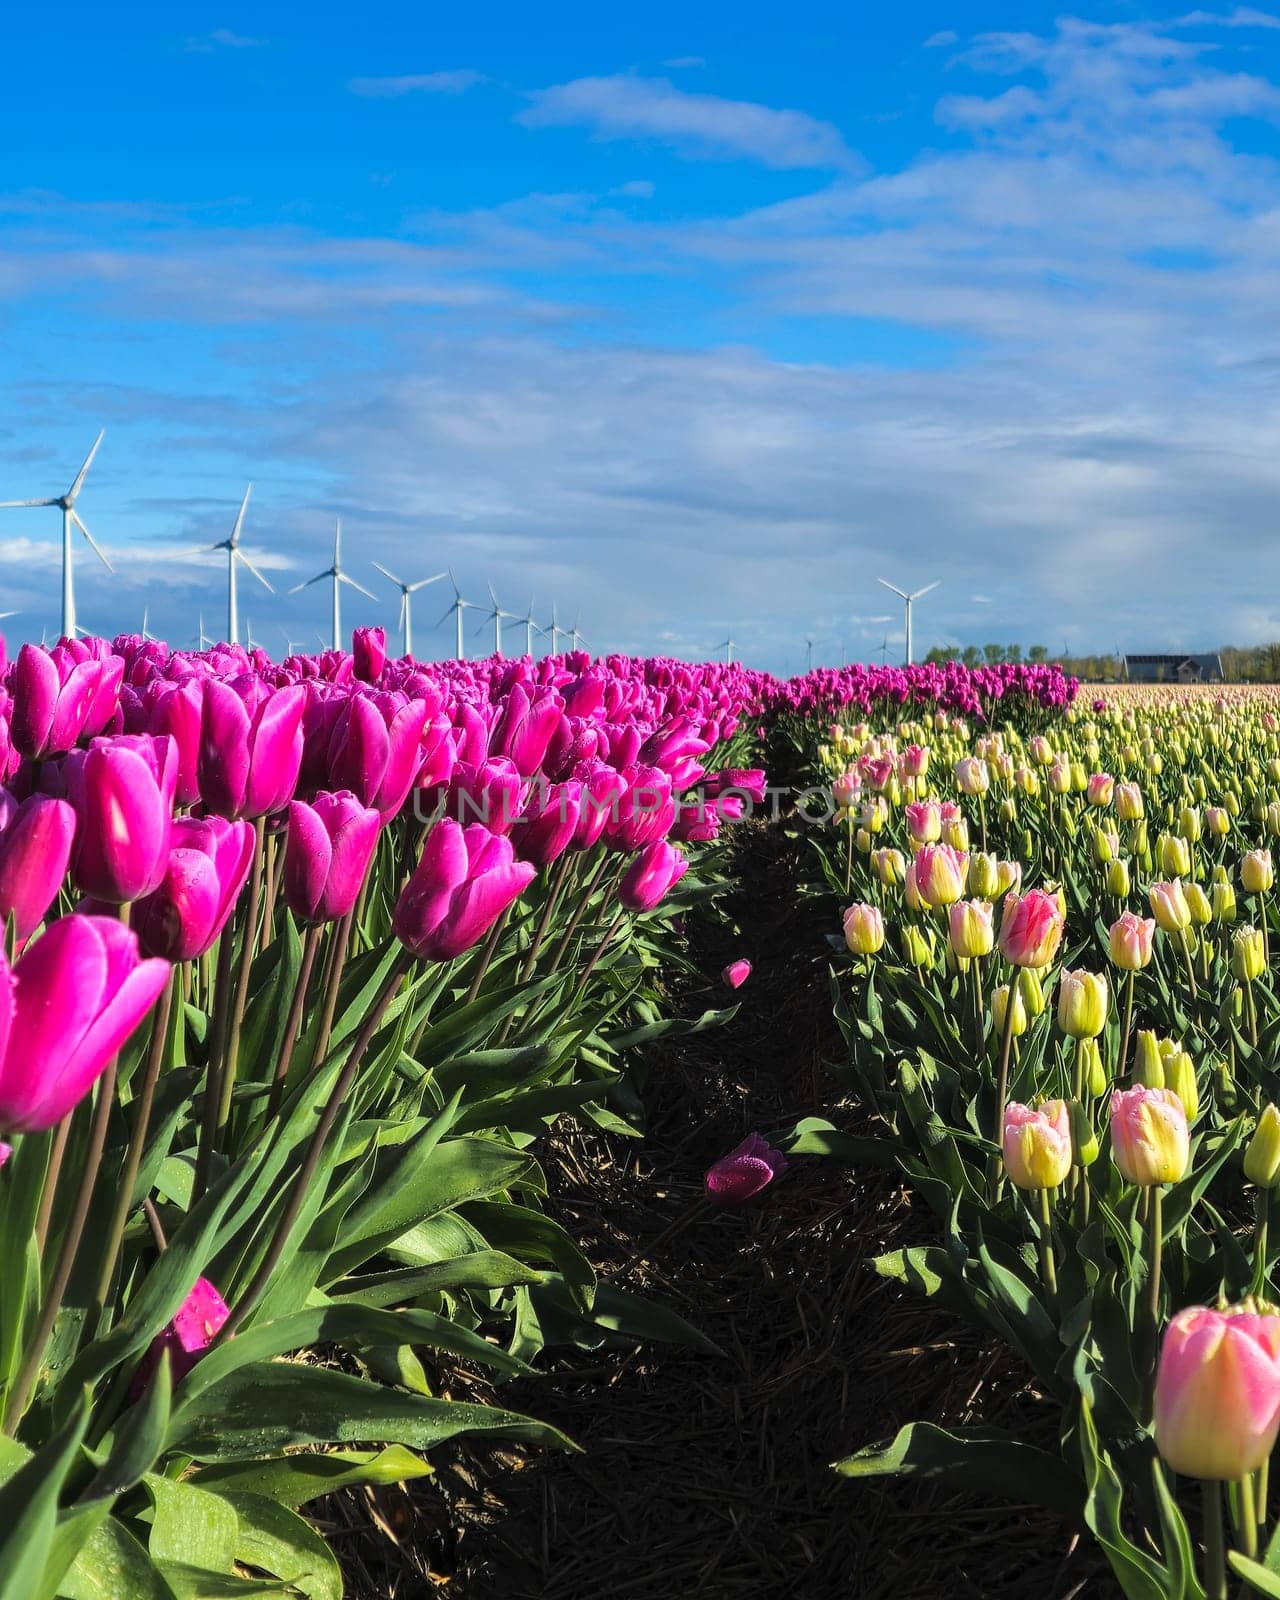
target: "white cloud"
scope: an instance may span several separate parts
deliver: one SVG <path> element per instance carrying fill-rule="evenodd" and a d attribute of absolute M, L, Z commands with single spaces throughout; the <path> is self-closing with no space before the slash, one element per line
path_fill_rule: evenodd
<path fill-rule="evenodd" d="M 485 75 L 472 69 L 454 69 L 418 74 L 376 77 L 369 76 L 353 78 L 348 85 L 349 91 L 358 96 L 368 98 L 398 98 L 417 93 L 435 94 L 449 96 L 459 95 L 487 81 Z"/>
<path fill-rule="evenodd" d="M 772 168 L 848 168 L 858 164 L 836 127 L 796 110 L 777 109 L 755 103 L 686 92 L 664 79 L 618 74 L 605 77 L 586 77 L 536 91 L 518 120 L 533 128 L 584 126 L 598 139 L 652 140 L 693 158 L 754 160 Z"/>
<path fill-rule="evenodd" d="M 188 38 L 184 48 L 191 53 L 206 53 L 221 49 L 239 50 L 261 48 L 267 43 L 264 39 L 238 33 L 226 28 L 216 28 L 207 34 Z"/>

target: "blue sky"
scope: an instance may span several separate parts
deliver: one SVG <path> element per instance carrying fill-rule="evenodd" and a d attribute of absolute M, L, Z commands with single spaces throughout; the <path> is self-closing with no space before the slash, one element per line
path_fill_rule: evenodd
<path fill-rule="evenodd" d="M 1014 638 L 1058 648 L 1175 647 L 1279 637 L 1280 363 L 1280 18 L 1258 9 L 1160 10 L 1101 4 L 1067 16 L 1036 6 L 801 7 L 785 32 L 776 7 L 602 6 L 372 7 L 359 24 L 300 5 L 207 10 L 132 5 L 123 19 L 74 4 L 7 23 L 10 59 L 28 62 L 0 105 L 0 499 L 61 491 L 100 426 L 108 430 L 80 507 L 118 572 L 77 549 L 80 620 L 105 633 L 140 623 L 185 644 L 201 611 L 215 632 L 224 608 L 221 568 L 196 550 L 227 533 L 246 480 L 255 481 L 244 546 L 280 590 L 328 565 L 333 517 L 343 516 L 348 569 L 384 599 L 347 594 L 346 620 L 394 622 L 394 602 L 372 559 L 411 579 L 451 563 L 466 594 L 575 615 L 593 646 L 704 655 L 731 631 L 745 659 L 782 670 L 802 665 L 807 635 L 821 660 L 899 650 L 901 630 L 874 579 L 943 584 L 917 611 L 917 646 Z M 57 626 L 57 514 L 0 511 L 0 609 L 18 608 L 10 639 Z M 260 642 L 313 641 L 329 615 L 323 586 L 275 600 L 248 581 L 241 602 Z M 420 653 L 449 645 L 438 587 L 420 598 L 415 623 Z"/>

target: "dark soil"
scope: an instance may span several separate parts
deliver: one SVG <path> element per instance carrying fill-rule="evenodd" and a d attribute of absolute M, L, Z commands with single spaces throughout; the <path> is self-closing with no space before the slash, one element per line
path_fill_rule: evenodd
<path fill-rule="evenodd" d="M 719 1358 L 658 1344 L 566 1359 L 541 1378 L 502 1388 L 500 1402 L 556 1423 L 584 1448 L 579 1456 L 463 1444 L 436 1457 L 437 1475 L 408 1487 L 329 1503 L 326 1527 L 343 1557 L 353 1600 L 401 1600 L 444 1593 L 459 1600 L 731 1600 L 735 1597 L 874 1600 L 1110 1600 L 1117 1592 L 1094 1550 L 1046 1512 L 957 1493 L 952 1485 L 908 1479 L 844 1480 L 830 1463 L 920 1417 L 942 1424 L 994 1423 L 1049 1444 L 1057 1422 L 1005 1349 L 876 1276 L 868 1262 L 880 1252 L 932 1238 L 932 1222 L 892 1175 L 804 1157 L 744 1212 L 713 1215 L 700 1205 L 703 1170 L 753 1128 L 768 1133 L 815 1113 L 855 1130 L 863 1114 L 842 1098 L 833 1070 L 843 1048 L 831 1016 L 822 910 L 796 896 L 804 848 L 762 823 L 737 830 L 738 886 L 713 917 L 690 928 L 691 955 L 708 976 L 743 954 L 755 965 L 732 1024 L 654 1051 L 645 1092 L 650 1128 L 638 1142 L 567 1127 L 543 1151 L 556 1212 L 602 1273 L 675 1308 L 726 1352 Z M 693 1015 L 727 998 L 718 976 L 677 982 L 672 1004 Z"/>

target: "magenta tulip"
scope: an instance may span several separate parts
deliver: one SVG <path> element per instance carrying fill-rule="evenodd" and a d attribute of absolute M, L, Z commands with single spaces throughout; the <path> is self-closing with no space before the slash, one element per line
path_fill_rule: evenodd
<path fill-rule="evenodd" d="M 132 1380 L 129 1393 L 131 1401 L 139 1398 L 149 1384 L 165 1353 L 169 1353 L 171 1382 L 175 1385 L 193 1369 L 228 1319 L 230 1310 L 220 1293 L 210 1280 L 200 1277 L 196 1282 L 174 1317 L 154 1339 Z"/>
<path fill-rule="evenodd" d="M 752 965 L 750 961 L 745 959 L 739 959 L 724 967 L 721 977 L 728 987 L 735 990 L 742 986 L 750 976 L 752 971 Z"/>
<path fill-rule="evenodd" d="M 421 958 L 439 961 L 452 959 L 478 942 L 537 875 L 533 864 L 516 860 L 510 840 L 493 833 L 479 822 L 466 827 L 447 817 L 431 828 L 418 865 L 398 898 L 392 929 L 404 945 Z"/>
<path fill-rule="evenodd" d="M 639 850 L 650 843 L 666 837 L 674 821 L 676 808 L 669 775 L 656 766 L 629 766 L 623 775 L 627 783 L 626 790 L 607 819 L 602 838 L 609 849 L 628 853 Z"/>
<path fill-rule="evenodd" d="M 37 645 L 24 644 L 9 674 L 9 687 L 15 701 L 10 722 L 13 745 L 22 754 L 39 761 L 69 751 L 82 739 L 104 731 L 117 709 L 125 662 L 110 654 L 105 641 L 98 641 L 106 655 L 87 651 L 83 645 L 64 642 L 48 651 Z"/>
<path fill-rule="evenodd" d="M 572 779 L 562 783 L 538 785 L 511 832 L 512 843 L 520 857 L 543 868 L 560 857 L 573 840 L 580 820 L 583 803 L 583 783 Z"/>
<path fill-rule="evenodd" d="M 523 685 L 516 682 L 509 691 L 502 714 L 493 730 L 489 746 L 490 756 L 508 758 L 522 777 L 529 778 L 538 771 L 551 741 L 564 717 L 563 700 L 554 693 L 534 699 Z"/>
<path fill-rule="evenodd" d="M 664 839 L 659 839 L 646 846 L 636 855 L 619 887 L 619 899 L 624 908 L 634 913 L 646 912 L 657 906 L 688 869 L 688 862 L 682 853 Z"/>
<path fill-rule="evenodd" d="M 137 936 L 114 919 L 72 914 L 59 919 L 28 947 L 11 970 L 0 953 L 0 1129 L 27 1133 L 51 1127 L 79 1102 L 159 997 L 171 969 L 165 961 L 139 959 Z"/>
<path fill-rule="evenodd" d="M 75 809 L 78 824 L 73 873 L 85 895 L 104 902 L 125 904 L 149 894 L 161 881 L 167 864 L 178 771 L 178 749 L 172 736 L 122 735 L 94 740 L 87 750 L 73 752 L 62 763 L 68 798 Z"/>
<path fill-rule="evenodd" d="M 211 948 L 230 916 L 251 870 L 254 848 L 253 825 L 212 816 L 203 819 L 183 818 L 174 821 L 168 860 L 160 886 L 132 906 L 131 921 L 144 954 L 179 963 L 199 958 Z"/>
<path fill-rule="evenodd" d="M 334 921 L 354 908 L 375 850 L 381 826 L 379 812 L 362 805 L 350 791 L 320 794 L 310 805 L 296 800 L 289 807 L 283 878 L 284 898 L 297 917 L 304 922 Z"/>
<path fill-rule="evenodd" d="M 57 895 L 67 871 L 76 835 L 75 809 L 64 801 L 36 793 L 11 810 L 0 834 L 0 924 L 13 915 L 17 940 L 24 942 L 39 925 Z"/>
<path fill-rule="evenodd" d="M 378 683 L 382 676 L 387 657 L 385 629 L 374 626 L 357 628 L 353 632 L 352 650 L 354 675 L 357 679 L 373 684 Z"/>
<path fill-rule="evenodd" d="M 526 798 L 526 786 L 515 764 L 505 757 L 493 757 L 476 764 L 460 761 L 453 773 L 447 794 L 445 812 L 447 817 L 464 825 L 479 823 L 493 834 L 508 834 L 523 811 Z"/>
<path fill-rule="evenodd" d="M 384 820 L 398 813 L 419 772 L 427 705 L 422 699 L 405 702 L 392 695 L 351 694 L 337 711 L 331 723 L 324 786 L 336 791 L 349 791 L 363 804 L 377 809 Z"/>
<path fill-rule="evenodd" d="M 787 1170 L 788 1163 L 784 1155 L 772 1146 L 758 1133 L 751 1133 L 733 1150 L 713 1164 L 705 1176 L 705 1192 L 710 1203 L 718 1208 L 735 1208 L 741 1206 Z"/>
<path fill-rule="evenodd" d="M 199 766 L 200 791 L 207 809 L 229 818 L 253 818 L 282 810 L 294 796 L 302 757 L 302 718 L 307 692 L 300 684 L 272 690 L 256 678 L 235 680 L 236 686 L 209 678 L 204 685 Z"/>

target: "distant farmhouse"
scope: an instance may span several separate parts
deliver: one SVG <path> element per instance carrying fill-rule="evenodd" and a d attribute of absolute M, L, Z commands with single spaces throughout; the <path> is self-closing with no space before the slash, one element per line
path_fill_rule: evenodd
<path fill-rule="evenodd" d="M 1223 672 L 1219 654 L 1196 654 L 1172 653 L 1168 654 L 1126 654 L 1124 658 L 1125 678 L 1131 682 L 1150 683 L 1167 682 L 1185 684 L 1223 682 Z"/>

